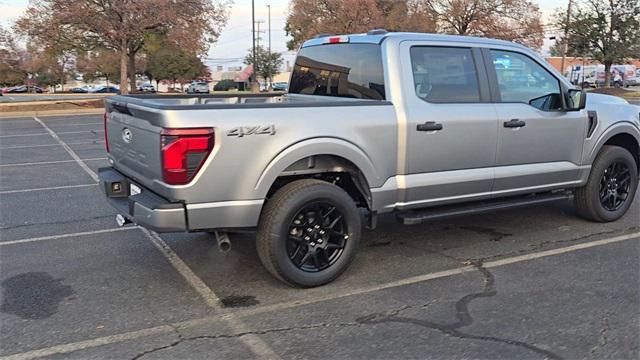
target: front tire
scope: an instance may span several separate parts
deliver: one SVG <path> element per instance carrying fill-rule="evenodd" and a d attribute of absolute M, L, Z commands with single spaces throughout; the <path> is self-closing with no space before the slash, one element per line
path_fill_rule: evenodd
<path fill-rule="evenodd" d="M 609 222 L 617 220 L 627 212 L 634 198 L 638 185 L 638 166 L 630 152 L 624 148 L 617 146 L 607 146 L 603 147 L 594 162 L 586 186 L 576 189 L 575 198 L 575 203 L 578 214 L 585 219 L 598 222 Z"/>
<path fill-rule="evenodd" d="M 354 258 L 359 245 L 361 230 L 361 219 L 360 214 L 352 198 L 338 186 L 323 181 L 311 179 L 292 181 L 280 189 L 271 197 L 264 207 L 260 220 L 256 243 L 258 254 L 264 266 L 272 275 L 291 286 L 300 287 L 315 287 L 331 282 L 346 270 Z"/>

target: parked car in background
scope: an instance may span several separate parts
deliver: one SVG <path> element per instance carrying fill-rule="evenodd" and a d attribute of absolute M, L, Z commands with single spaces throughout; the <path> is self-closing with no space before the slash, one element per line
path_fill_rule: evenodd
<path fill-rule="evenodd" d="M 72 94 L 73 93 L 89 93 L 90 91 L 91 90 L 87 87 L 75 87 L 71 89 Z"/>
<path fill-rule="evenodd" d="M 95 93 L 119 93 L 119 89 L 113 86 L 101 86 L 90 92 Z"/>
<path fill-rule="evenodd" d="M 151 84 L 150 83 L 146 83 L 137 87 L 137 90 L 142 92 L 155 93 L 156 91 L 155 87 Z"/>
<path fill-rule="evenodd" d="M 289 87 L 287 82 L 276 82 L 272 84 L 272 90 L 277 91 L 284 91 L 284 92 L 288 91 L 288 89 Z"/>
<path fill-rule="evenodd" d="M 232 89 L 237 89 L 237 85 L 234 81 L 229 79 L 225 79 L 220 81 L 215 84 L 213 90 L 216 91 L 228 91 Z"/>
<path fill-rule="evenodd" d="M 604 65 L 577 65 L 572 67 L 569 76 L 570 81 L 574 84 L 581 85 L 585 88 L 594 87 L 599 87 L 604 86 L 605 80 L 605 69 Z M 627 64 L 623 65 L 614 65 L 611 66 L 611 78 L 610 83 L 612 87 L 625 87 L 640 85 L 640 78 L 636 66 Z"/>
<path fill-rule="evenodd" d="M 5 92 L 10 93 L 43 93 L 44 89 L 40 87 L 31 85 L 22 85 L 10 88 Z"/>
<path fill-rule="evenodd" d="M 190 84 L 187 88 L 186 92 L 192 94 L 200 93 L 207 94 L 210 92 L 208 83 L 203 81 L 195 81 Z"/>

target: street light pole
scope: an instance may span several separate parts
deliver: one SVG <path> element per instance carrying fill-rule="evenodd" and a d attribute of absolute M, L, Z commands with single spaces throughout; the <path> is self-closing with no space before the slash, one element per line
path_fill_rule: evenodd
<path fill-rule="evenodd" d="M 251 77 L 252 80 L 250 85 L 253 90 L 254 83 L 257 79 L 257 75 L 256 52 L 256 46 L 255 23 L 255 0 L 252 0 L 252 52 L 253 64 L 252 62 L 253 69 L 253 73 Z"/>
<path fill-rule="evenodd" d="M 267 5 L 268 11 L 268 48 L 270 54 L 271 52 L 271 5 Z"/>

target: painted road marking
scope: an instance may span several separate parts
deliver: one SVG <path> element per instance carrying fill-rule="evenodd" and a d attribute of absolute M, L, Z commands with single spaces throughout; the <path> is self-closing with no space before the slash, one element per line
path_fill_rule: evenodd
<path fill-rule="evenodd" d="M 211 308 L 218 311 L 222 309 L 220 299 L 188 266 L 170 247 L 156 232 L 141 228 L 142 232 L 149 238 L 154 245 L 165 257 L 176 270 L 187 282 L 204 300 L 207 305 Z M 272 349 L 258 336 L 254 334 L 246 334 L 239 338 L 259 359 L 280 359 L 280 356 Z M 233 315 L 229 314 L 225 319 L 230 328 L 237 333 L 245 333 L 250 330 L 246 324 Z"/>
<path fill-rule="evenodd" d="M 42 121 L 37 117 L 34 116 L 33 118 L 49 132 L 54 139 L 60 143 L 63 147 L 76 162 L 92 177 L 94 181 L 99 182 L 99 178 L 97 174 L 84 163 L 84 162 L 65 142 L 61 140 L 57 134 L 52 130 Z"/>
<path fill-rule="evenodd" d="M 58 190 L 76 188 L 89 187 L 96 186 L 99 184 L 95 183 L 90 184 L 68 185 L 64 186 L 48 187 L 40 188 L 24 189 L 10 190 L 0 191 L 0 194 L 4 195 L 5 194 L 23 193 L 28 192 L 44 191 L 51 190 Z"/>
<path fill-rule="evenodd" d="M 4 164 L 0 165 L 0 167 L 26 166 L 45 165 L 51 164 L 70 163 L 76 162 L 76 160 L 61 160 L 57 161 L 53 161 L 35 162 L 22 163 L 8 164 Z M 107 158 L 90 158 L 86 159 L 81 159 L 84 161 L 88 161 L 107 160 Z"/>
<path fill-rule="evenodd" d="M 117 232 L 124 231 L 133 230 L 139 228 L 136 226 L 132 226 L 128 227 L 124 227 L 91 231 L 65 234 L 47 236 L 30 238 L 0 242 L 0 246 L 4 246 L 20 244 L 36 242 L 68 238 L 107 233 Z"/>

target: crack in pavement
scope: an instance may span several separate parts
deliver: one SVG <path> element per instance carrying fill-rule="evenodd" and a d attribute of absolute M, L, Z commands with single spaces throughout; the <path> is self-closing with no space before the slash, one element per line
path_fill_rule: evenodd
<path fill-rule="evenodd" d="M 205 335 L 201 335 L 189 337 L 184 337 L 175 326 L 174 329 L 178 336 L 178 339 L 170 344 L 152 349 L 138 354 L 131 359 L 133 360 L 137 360 L 146 355 L 174 347 L 184 342 L 206 339 L 210 340 L 239 338 L 244 336 L 253 335 L 261 335 L 300 330 L 305 330 L 325 328 L 334 328 L 357 327 L 363 326 L 364 325 L 356 322 L 348 322 L 346 323 L 327 324 L 325 323 L 290 327 L 276 328 L 261 330 L 249 331 L 232 334 Z"/>
<path fill-rule="evenodd" d="M 482 292 L 472 293 L 467 295 L 458 300 L 455 305 L 456 309 L 456 316 L 457 320 L 449 324 L 444 324 L 408 317 L 399 316 L 399 311 L 389 314 L 373 314 L 356 319 L 356 322 L 364 324 L 376 324 L 393 322 L 409 324 L 432 329 L 453 337 L 461 339 L 469 339 L 502 343 L 526 349 L 534 352 L 550 359 L 562 359 L 559 355 L 531 344 L 520 341 L 489 336 L 474 335 L 460 331 L 459 329 L 471 325 L 474 320 L 468 308 L 470 302 L 476 299 L 486 297 L 494 297 L 497 293 L 495 286 L 495 277 L 479 262 L 472 262 L 472 264 L 482 273 L 484 285 Z"/>
<path fill-rule="evenodd" d="M 189 337 L 184 337 L 178 328 L 173 327 L 179 339 L 169 344 L 142 352 L 133 357 L 132 360 L 137 360 L 149 354 L 174 347 L 185 342 L 206 339 L 211 340 L 237 338 L 249 335 L 263 335 L 291 331 L 330 328 L 358 327 L 392 322 L 409 324 L 433 329 L 450 336 L 462 339 L 468 339 L 501 343 L 523 348 L 541 355 L 549 359 L 562 359 L 559 355 L 531 344 L 520 341 L 489 336 L 474 335 L 460 331 L 459 329 L 471 325 L 474 321 L 468 308 L 469 304 L 475 299 L 495 296 L 497 293 L 494 276 L 478 262 L 472 263 L 483 276 L 483 291 L 469 294 L 459 299 L 455 304 L 456 312 L 456 320 L 448 325 L 409 317 L 400 316 L 401 313 L 410 309 L 419 308 L 425 309 L 438 300 L 434 300 L 421 304 L 404 306 L 382 313 L 376 313 L 358 318 L 353 322 L 330 324 L 326 323 L 259 330 L 249 331 L 232 334 L 202 335 Z"/>
<path fill-rule="evenodd" d="M 543 249 L 550 245 L 557 245 L 585 240 L 593 237 L 605 235 L 622 234 L 640 229 L 640 226 L 631 226 L 624 229 L 610 230 L 593 233 L 577 237 L 567 239 L 555 240 L 548 240 L 537 243 L 528 244 L 527 248 L 492 255 L 483 257 L 465 259 L 456 257 L 443 252 L 462 248 L 463 247 L 457 248 L 431 249 L 430 252 L 462 263 L 466 265 L 469 265 L 473 263 L 484 263 L 506 257 L 521 255 Z"/>
<path fill-rule="evenodd" d="M 512 254 L 518 254 L 531 251 L 530 247 L 529 249 L 503 254 L 499 254 L 480 259 L 463 260 L 436 250 L 432 252 L 456 261 L 462 262 L 466 265 L 472 265 L 483 275 L 483 291 L 469 294 L 462 297 L 455 303 L 456 315 L 456 320 L 448 325 L 409 317 L 400 316 L 401 312 L 411 309 L 418 308 L 425 309 L 438 300 L 433 300 L 423 304 L 403 306 L 383 313 L 377 313 L 361 317 L 352 322 L 330 324 L 326 323 L 298 326 L 249 331 L 232 334 L 204 335 L 184 337 L 177 327 L 173 327 L 179 339 L 169 344 L 142 352 L 133 357 L 132 360 L 137 360 L 149 354 L 159 351 L 172 348 L 184 342 L 206 339 L 228 339 L 251 335 L 264 335 L 274 333 L 302 330 L 332 328 L 358 327 L 391 322 L 404 323 L 436 330 L 446 335 L 461 339 L 486 341 L 510 345 L 531 351 L 550 359 L 563 359 L 553 352 L 522 341 L 489 336 L 475 335 L 458 330 L 473 324 L 474 320 L 468 307 L 473 300 L 492 297 L 497 295 L 494 275 L 483 266 L 484 259 L 493 259 Z M 554 241 L 549 240 L 534 245 L 533 249 L 539 249 L 551 244 L 555 244 L 578 241 L 596 236 L 621 232 L 616 230 L 601 232 L 564 240 Z M 606 345 L 607 340 L 606 333 L 608 326 L 608 319 L 605 318 L 605 326 L 601 332 L 602 343 L 592 349 L 592 354 L 601 345 Z M 623 230 L 623 232 L 638 229 L 637 225 Z"/>
<path fill-rule="evenodd" d="M 599 333 L 600 335 L 600 339 L 598 343 L 589 351 L 592 355 L 601 348 L 607 345 L 608 344 L 608 340 L 607 333 L 610 329 L 609 318 L 609 314 L 610 313 L 606 312 L 602 320 L 602 326 L 603 326 Z"/>

